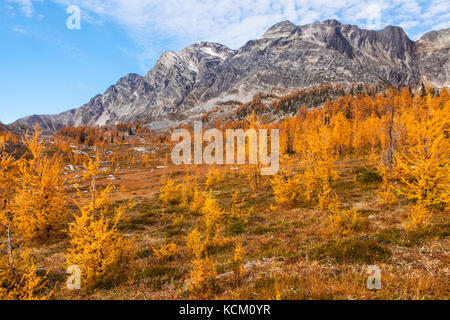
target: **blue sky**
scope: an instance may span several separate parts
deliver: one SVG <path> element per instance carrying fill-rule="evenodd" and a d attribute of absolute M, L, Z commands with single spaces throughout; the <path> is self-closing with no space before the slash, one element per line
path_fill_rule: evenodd
<path fill-rule="evenodd" d="M 450 0 L 425 1 L 407 0 L 358 1 L 354 0 L 218 0 L 15 0 L 0 0 L 0 93 L 0 122 L 9 123 L 25 115 L 57 113 L 80 106 L 97 94 L 102 93 L 120 78 L 128 73 L 137 73 L 144 75 L 153 65 L 160 54 L 166 50 L 179 50 L 192 43 L 203 40 L 222 43 L 236 49 L 249 40 L 257 37 L 273 24 L 285 20 L 298 24 L 305 24 L 332 18 L 364 28 L 380 29 L 388 25 L 401 25 L 412 39 L 417 39 L 426 31 L 450 27 Z M 69 30 L 65 24 L 70 15 L 65 12 L 70 5 L 77 5 L 81 10 L 81 29 Z"/>

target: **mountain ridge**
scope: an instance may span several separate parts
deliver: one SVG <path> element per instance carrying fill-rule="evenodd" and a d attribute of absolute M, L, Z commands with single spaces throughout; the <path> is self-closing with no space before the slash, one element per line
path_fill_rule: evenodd
<path fill-rule="evenodd" d="M 343 24 L 336 20 L 327 20 L 320 22 L 298 26 L 286 20 L 274 25 L 258 38 L 249 41 L 240 48 L 234 50 L 215 42 L 197 42 L 177 52 L 167 51 L 161 55 L 151 70 L 144 76 L 136 74 L 127 74 L 103 93 L 95 96 L 86 105 L 55 115 L 34 115 L 17 120 L 11 126 L 20 129 L 30 128 L 37 122 L 44 130 L 55 131 L 65 126 L 94 125 L 105 125 L 120 122 L 141 122 L 152 128 L 164 128 L 199 116 L 215 107 L 231 102 L 247 102 L 256 94 L 263 92 L 274 92 L 287 93 L 294 90 L 334 83 L 351 84 L 363 84 L 419 87 L 422 81 L 436 87 L 450 86 L 450 64 L 448 60 L 450 44 L 450 29 L 429 32 L 416 41 L 411 41 L 401 27 L 389 26 L 377 31 L 361 29 L 353 25 Z"/>

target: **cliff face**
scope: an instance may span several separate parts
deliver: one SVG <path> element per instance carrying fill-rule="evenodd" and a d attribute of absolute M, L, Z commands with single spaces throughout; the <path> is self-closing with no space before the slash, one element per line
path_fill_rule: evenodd
<path fill-rule="evenodd" d="M 259 92 L 276 92 L 285 93 L 293 90 L 333 83 L 349 84 L 364 83 L 375 85 L 380 83 L 395 86 L 418 87 L 422 81 L 435 87 L 450 86 L 450 67 L 448 59 L 450 44 L 450 29 L 429 32 L 416 42 L 411 41 L 400 27 L 389 26 L 379 31 L 364 30 L 352 25 L 346 25 L 334 20 L 325 21 L 302 26 L 297 26 L 287 21 L 276 24 L 259 38 L 248 42 L 236 51 L 219 44 L 203 42 L 189 46 L 178 52 L 166 52 L 160 57 L 151 71 L 144 77 L 134 74 L 125 76 L 103 94 L 95 97 L 82 107 L 56 115 L 33 116 L 20 119 L 12 125 L 17 128 L 33 127 L 36 122 L 44 129 L 53 131 L 68 125 L 102 125 L 119 122 L 141 122 L 155 128 L 163 128 L 189 117 L 196 116 L 215 107 L 237 101 L 246 102 Z"/>
<path fill-rule="evenodd" d="M 432 31 L 426 34 L 415 43 L 415 62 L 419 69 L 419 71 L 425 83 L 437 87 L 450 87 L 450 28 L 438 31 Z"/>

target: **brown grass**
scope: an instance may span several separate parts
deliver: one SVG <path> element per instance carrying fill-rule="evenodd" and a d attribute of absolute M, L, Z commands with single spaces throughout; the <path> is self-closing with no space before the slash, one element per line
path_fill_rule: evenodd
<path fill-rule="evenodd" d="M 348 237 L 341 237 L 327 232 L 327 213 L 319 211 L 312 205 L 301 204 L 289 209 L 271 209 L 271 205 L 275 204 L 270 187 L 263 188 L 256 193 L 251 191 L 245 177 L 229 171 L 228 167 L 217 167 L 227 172 L 225 180 L 212 188 L 220 206 L 227 211 L 231 206 L 232 194 L 237 191 L 245 201 L 246 208 L 255 207 L 254 212 L 245 222 L 224 220 L 226 238 L 242 239 L 246 255 L 244 261 L 246 272 L 244 279 L 238 283 L 234 280 L 232 259 L 233 245 L 229 244 L 208 246 L 208 254 L 215 264 L 219 275 L 209 298 L 218 299 L 450 299 L 448 238 L 449 214 L 437 213 L 430 228 L 421 234 L 407 233 L 404 228 L 407 218 L 404 207 L 400 205 L 388 210 L 379 205 L 376 198 L 377 180 L 364 183 L 354 177 L 365 164 L 355 160 L 346 160 L 338 164 L 340 176 L 335 189 L 341 200 L 343 208 L 356 210 L 364 218 L 365 226 Z M 98 181 L 100 188 L 108 183 L 115 184 L 112 202 L 134 201 L 136 205 L 120 225 L 120 230 L 136 243 L 136 256 L 127 277 L 105 287 L 82 293 L 65 289 L 65 264 L 64 253 L 69 244 L 65 236 L 49 245 L 35 249 L 38 259 L 38 268 L 49 271 L 49 284 L 56 287 L 54 299 L 178 299 L 197 298 L 185 290 L 190 265 L 184 238 L 200 221 L 200 217 L 173 205 L 163 209 L 158 200 L 158 195 L 162 176 L 169 174 L 176 183 L 181 183 L 185 172 L 184 168 L 171 166 L 167 169 L 122 168 L 115 175 L 121 180 L 107 180 L 107 175 Z M 369 264 L 377 264 L 381 269 L 382 290 L 376 291 L 368 290 L 365 283 L 367 278 L 366 269 Z M 181 251 L 171 259 L 163 260 L 154 256 L 153 249 L 171 242 L 177 244 Z M 200 185 L 203 186 L 209 169 L 206 165 L 198 167 Z M 159 152 L 162 164 L 165 152 Z"/>

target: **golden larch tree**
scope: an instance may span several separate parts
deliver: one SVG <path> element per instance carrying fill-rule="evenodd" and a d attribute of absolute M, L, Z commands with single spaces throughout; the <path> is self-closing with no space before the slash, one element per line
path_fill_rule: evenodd
<path fill-rule="evenodd" d="M 63 175 L 63 167 L 61 159 L 56 155 L 52 157 L 47 157 L 44 153 L 44 146 L 39 137 L 39 129 L 37 125 L 32 139 L 27 136 L 22 140 L 29 152 L 29 156 L 21 158 L 18 162 L 18 178 L 20 182 L 17 186 L 14 207 L 17 223 L 17 228 L 24 239 L 30 242 L 48 239 L 51 234 L 61 229 L 61 225 L 66 216 L 66 208 L 65 191 L 66 179 Z"/>

